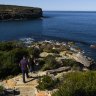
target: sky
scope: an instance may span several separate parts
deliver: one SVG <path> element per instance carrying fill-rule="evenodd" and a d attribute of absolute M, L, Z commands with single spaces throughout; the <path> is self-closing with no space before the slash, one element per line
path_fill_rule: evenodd
<path fill-rule="evenodd" d="M 57 10 L 55 11 L 96 11 L 96 0 L 0 0 L 0 4 L 16 5 L 30 6 L 33 7 L 39 7 L 46 11 L 48 10 L 51 11 L 52 10 L 53 11 Z"/>

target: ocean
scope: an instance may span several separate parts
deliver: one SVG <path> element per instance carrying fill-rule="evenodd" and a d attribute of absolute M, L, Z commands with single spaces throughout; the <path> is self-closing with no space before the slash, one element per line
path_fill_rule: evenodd
<path fill-rule="evenodd" d="M 44 11 L 43 13 L 44 17 L 40 19 L 35 20 L 13 21 L 0 21 L 0 41 L 18 40 L 22 38 L 32 38 L 36 40 L 50 40 L 67 41 L 72 41 L 76 42 L 77 45 L 80 46 L 81 49 L 84 50 L 86 55 L 96 60 L 96 49 L 91 49 L 90 46 L 92 44 L 96 44 L 96 12 L 83 12 L 59 11 Z"/>

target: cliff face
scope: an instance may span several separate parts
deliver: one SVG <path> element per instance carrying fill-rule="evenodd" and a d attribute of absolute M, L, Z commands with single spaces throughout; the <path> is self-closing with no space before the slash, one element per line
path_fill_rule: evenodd
<path fill-rule="evenodd" d="M 42 9 L 41 8 L 29 7 L 19 6 L 5 5 L 0 5 L 0 20 L 8 20 L 12 19 L 10 20 L 21 19 L 33 19 L 42 17 Z"/>

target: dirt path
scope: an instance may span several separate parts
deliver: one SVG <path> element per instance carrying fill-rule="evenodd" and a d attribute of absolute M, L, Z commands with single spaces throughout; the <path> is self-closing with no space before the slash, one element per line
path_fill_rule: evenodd
<path fill-rule="evenodd" d="M 43 72 L 38 72 L 36 73 L 32 73 L 28 74 L 33 77 L 32 78 L 28 78 L 28 80 L 26 77 L 26 83 L 23 83 L 22 80 L 22 75 L 17 76 L 11 79 L 3 81 L 3 85 L 4 85 L 6 89 L 18 89 L 20 91 L 20 95 L 17 96 L 37 96 L 35 95 L 36 91 L 35 93 L 36 89 L 37 84 L 38 86 L 38 79 L 45 74 L 47 73 Z"/>

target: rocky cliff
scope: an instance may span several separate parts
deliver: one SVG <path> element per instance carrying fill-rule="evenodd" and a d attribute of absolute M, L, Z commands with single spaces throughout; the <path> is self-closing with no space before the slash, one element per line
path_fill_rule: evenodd
<path fill-rule="evenodd" d="M 0 5 L 0 20 L 9 20 L 22 19 L 33 19 L 42 17 L 42 9 L 41 8 L 29 7 L 20 6 L 6 5 Z"/>

